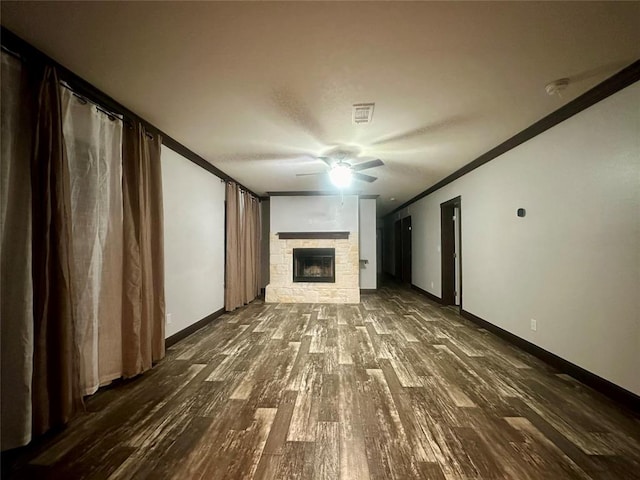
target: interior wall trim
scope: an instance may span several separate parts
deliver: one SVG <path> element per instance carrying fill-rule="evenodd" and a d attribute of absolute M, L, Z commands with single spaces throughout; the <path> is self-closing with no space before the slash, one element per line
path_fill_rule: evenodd
<path fill-rule="evenodd" d="M 176 333 L 165 339 L 165 347 L 168 348 L 174 345 L 178 342 L 191 335 L 211 322 L 215 319 L 222 315 L 225 311 L 224 307 L 217 311 L 212 313 L 199 321 Z"/>
<path fill-rule="evenodd" d="M 351 232 L 345 231 L 327 231 L 325 232 L 277 232 L 279 239 L 348 239 Z"/>
<path fill-rule="evenodd" d="M 475 323 L 485 329 L 493 333 L 519 348 L 539 358 L 562 372 L 567 374 L 630 409 L 638 416 L 640 412 L 640 396 L 621 387 L 540 347 L 465 310 L 461 310 L 461 316 Z"/>
<path fill-rule="evenodd" d="M 27 61 L 38 64 L 54 66 L 58 72 L 60 80 L 64 81 L 78 94 L 84 96 L 114 113 L 120 114 L 126 118 L 142 123 L 147 130 L 156 134 L 160 134 L 164 145 L 222 180 L 235 182 L 243 189 L 259 199 L 259 196 L 236 180 L 222 171 L 157 127 L 124 106 L 114 99 L 91 84 L 15 34 L 5 27 L 1 26 L 0 42 L 3 47 Z"/>
<path fill-rule="evenodd" d="M 430 299 L 431 300 L 439 304 L 443 303 L 441 298 L 417 286 L 413 284 L 411 284 L 411 288 Z"/>
<path fill-rule="evenodd" d="M 267 192 L 268 197 L 281 196 L 334 196 L 343 194 L 344 195 L 355 195 L 359 197 L 359 199 L 376 199 L 380 196 L 377 194 L 360 194 L 356 192 L 350 192 L 330 191 L 313 191 L 273 191 Z"/>
<path fill-rule="evenodd" d="M 459 178 L 551 128 L 634 83 L 640 80 L 640 59 L 633 63 L 560 108 L 556 110 L 464 166 L 388 213 L 384 217 L 389 217 Z"/>

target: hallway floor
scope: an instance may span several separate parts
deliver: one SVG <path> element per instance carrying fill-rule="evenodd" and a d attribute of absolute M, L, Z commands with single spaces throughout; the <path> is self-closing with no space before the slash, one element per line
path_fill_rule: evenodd
<path fill-rule="evenodd" d="M 444 308 L 407 289 L 384 288 L 373 294 L 364 294 L 360 305 L 263 304 L 260 300 L 221 318 L 169 349 L 167 358 L 145 376 L 102 391 L 87 401 L 87 412 L 23 460 L 13 478 L 118 479 L 344 479 L 623 479 L 640 478 L 640 420 L 601 395 Z"/>

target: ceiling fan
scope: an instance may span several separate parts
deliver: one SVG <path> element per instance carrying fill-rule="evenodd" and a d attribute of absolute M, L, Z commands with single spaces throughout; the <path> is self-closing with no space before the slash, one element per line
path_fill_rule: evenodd
<path fill-rule="evenodd" d="M 369 160 L 358 164 L 352 165 L 343 159 L 337 161 L 333 161 L 327 157 L 316 157 L 331 168 L 326 172 L 303 173 L 298 174 L 295 176 L 324 175 L 328 175 L 333 184 L 340 188 L 346 187 L 350 185 L 352 179 L 363 181 L 371 183 L 378 179 L 375 176 L 359 173 L 363 170 L 385 165 L 383 161 L 379 159 Z"/>

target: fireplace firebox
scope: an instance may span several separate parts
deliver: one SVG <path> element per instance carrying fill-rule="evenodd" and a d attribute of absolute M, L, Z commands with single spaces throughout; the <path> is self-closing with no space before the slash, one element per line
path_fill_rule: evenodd
<path fill-rule="evenodd" d="M 314 282 L 335 283 L 335 248 L 293 248 L 293 282 Z"/>

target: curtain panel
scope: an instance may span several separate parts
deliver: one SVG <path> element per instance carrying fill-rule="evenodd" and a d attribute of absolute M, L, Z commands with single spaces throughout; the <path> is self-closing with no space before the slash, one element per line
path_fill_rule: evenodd
<path fill-rule="evenodd" d="M 225 308 L 228 312 L 243 305 L 243 294 L 244 288 L 242 284 L 241 269 L 241 253 L 243 249 L 240 242 L 241 236 L 241 217 L 239 188 L 236 183 L 230 182 L 226 184 L 226 235 L 225 286 Z"/>
<path fill-rule="evenodd" d="M 21 61 L 3 52 L 1 76 L 1 126 L 2 136 L 0 162 L 0 318 L 1 333 L 0 358 L 1 432 L 0 444 L 3 451 L 25 445 L 31 440 L 32 414 L 33 310 L 32 258 L 31 239 L 31 172 L 30 163 L 33 145 L 32 127 L 36 98 L 31 84 Z"/>
<path fill-rule="evenodd" d="M 124 262 L 122 300 L 122 357 L 124 377 L 131 377 L 151 368 L 153 363 L 164 357 L 165 350 L 164 339 L 165 317 L 163 227 L 163 210 L 160 153 L 161 139 L 159 135 L 150 135 L 142 125 L 137 123 L 129 128 L 125 128 L 123 134 L 123 169 L 122 180 L 123 202 L 123 234 L 124 238 L 123 257 Z"/>
<path fill-rule="evenodd" d="M 32 168 L 32 216 L 33 300 L 34 331 L 32 397 L 33 421 L 33 434 L 39 435 L 56 426 L 64 425 L 82 405 L 82 395 L 80 389 L 79 353 L 75 343 L 75 325 L 73 303 L 72 278 L 74 274 L 70 257 L 72 250 L 70 179 L 62 131 L 61 103 L 57 73 L 52 67 L 46 65 L 39 91 Z"/>
<path fill-rule="evenodd" d="M 260 293 L 260 257 L 261 221 L 259 200 L 247 192 L 243 192 L 244 218 L 244 240 L 246 255 L 245 253 L 244 272 L 244 303 L 248 303 L 257 297 Z"/>
<path fill-rule="evenodd" d="M 249 193 L 241 190 L 235 182 L 228 182 L 226 186 L 226 251 L 225 274 L 225 310 L 230 311 L 249 303 L 260 294 L 260 243 L 261 227 L 259 201 Z"/>
<path fill-rule="evenodd" d="M 62 105 L 63 131 L 71 184 L 72 265 L 75 273 L 72 279 L 73 301 L 76 323 L 75 330 L 80 356 L 81 391 L 85 396 L 94 393 L 99 388 L 122 375 L 122 246 L 123 242 L 122 215 L 122 122 L 100 111 L 93 105 L 75 95 L 68 88 L 60 87 Z"/>

